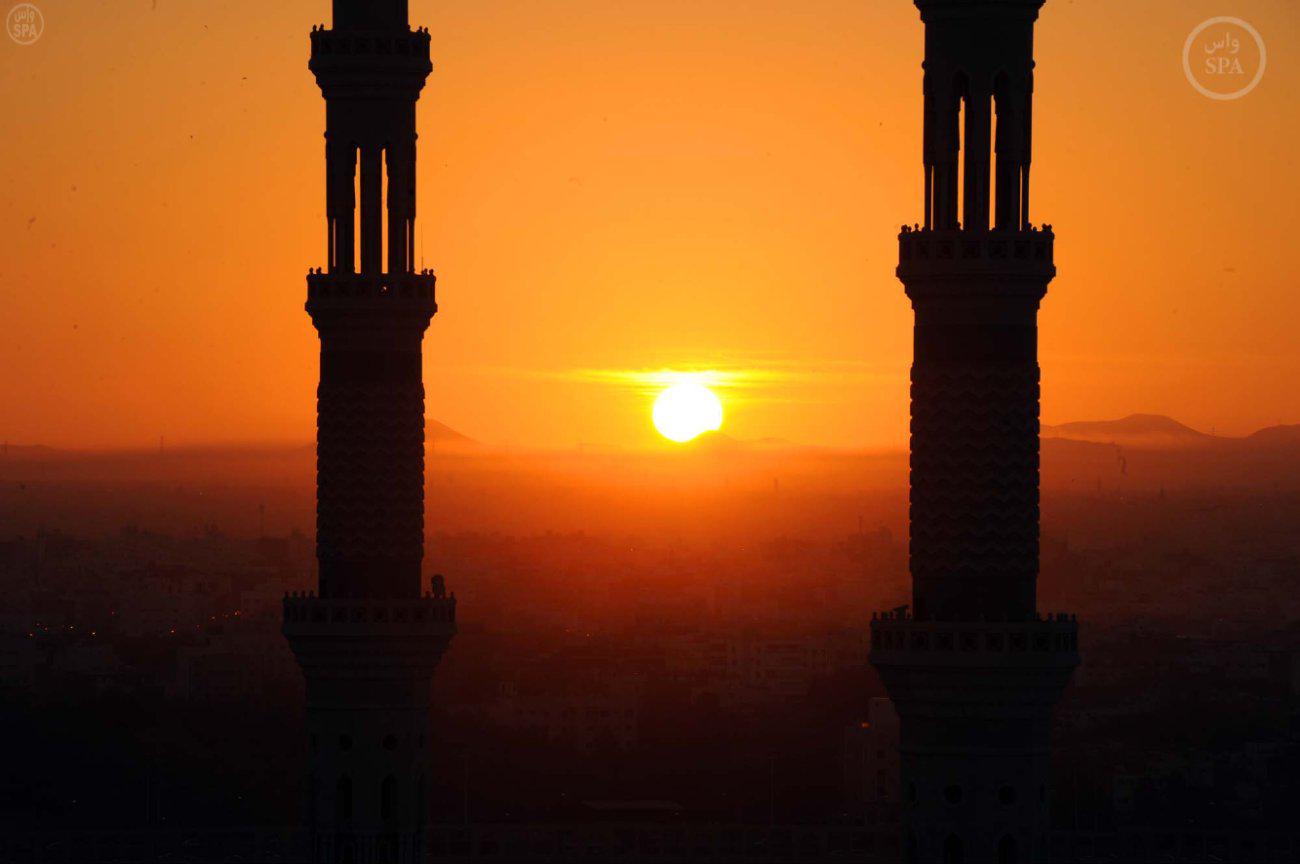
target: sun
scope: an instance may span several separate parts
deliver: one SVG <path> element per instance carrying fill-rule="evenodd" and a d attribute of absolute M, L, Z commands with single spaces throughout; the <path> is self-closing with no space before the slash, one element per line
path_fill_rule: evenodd
<path fill-rule="evenodd" d="M 698 382 L 683 382 L 670 385 L 658 396 L 653 409 L 653 422 L 659 433 L 669 440 L 680 443 L 691 441 L 703 433 L 720 429 L 723 421 L 723 410 L 720 400 L 709 388 Z"/>

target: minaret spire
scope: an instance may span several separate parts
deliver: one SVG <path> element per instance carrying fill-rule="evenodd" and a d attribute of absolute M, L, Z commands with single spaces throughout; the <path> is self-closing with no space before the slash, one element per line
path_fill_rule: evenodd
<path fill-rule="evenodd" d="M 423 861 L 423 830 L 427 819 L 431 676 L 455 631 L 455 597 L 421 587 L 424 540 L 424 390 L 422 380 L 422 340 L 436 309 L 434 274 L 414 271 L 413 250 L 416 185 L 416 102 L 431 69 L 428 32 L 409 28 L 406 0 L 333 0 L 333 27 L 312 28 L 310 65 L 326 101 L 326 266 L 308 274 L 307 310 L 320 336 L 317 448 L 317 546 L 319 593 L 285 598 L 284 629 L 306 677 L 309 772 L 306 785 L 306 819 L 311 831 L 313 861 Z"/>

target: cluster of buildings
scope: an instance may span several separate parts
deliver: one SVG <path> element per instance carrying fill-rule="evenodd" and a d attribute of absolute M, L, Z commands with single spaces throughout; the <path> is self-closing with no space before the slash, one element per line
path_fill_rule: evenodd
<path fill-rule="evenodd" d="M 98 539 L 44 531 L 33 537 L 13 537 L 0 544 L 0 584 L 10 599 L 0 617 L 0 681 L 24 691 L 33 699 L 60 698 L 85 692 L 159 691 L 174 699 L 199 702 L 258 698 L 271 691 L 301 689 L 300 676 L 278 630 L 280 600 L 287 589 L 306 584 L 312 574 L 311 542 L 301 535 L 237 540 L 210 529 L 187 538 L 127 529 Z"/>

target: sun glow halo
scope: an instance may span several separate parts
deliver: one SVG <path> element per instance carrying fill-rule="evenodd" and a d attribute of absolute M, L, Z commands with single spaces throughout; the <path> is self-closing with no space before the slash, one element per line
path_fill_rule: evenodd
<path fill-rule="evenodd" d="M 685 381 L 668 386 L 657 398 L 653 410 L 653 422 L 659 433 L 669 440 L 679 443 L 691 441 L 703 433 L 720 429 L 723 421 L 723 411 L 721 403 L 716 394 L 699 382 Z"/>

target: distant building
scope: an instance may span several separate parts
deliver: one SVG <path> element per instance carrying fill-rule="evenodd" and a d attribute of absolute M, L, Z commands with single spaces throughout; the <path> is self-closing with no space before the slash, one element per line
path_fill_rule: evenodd
<path fill-rule="evenodd" d="M 584 677 L 555 686 L 552 682 L 503 682 L 490 709 L 492 721 L 504 729 L 527 733 L 584 754 L 591 754 L 612 749 L 625 751 L 633 749 L 639 742 L 640 700 L 640 681 L 633 679 L 594 680 Z"/>
<path fill-rule="evenodd" d="M 33 639 L 25 633 L 0 631 L 0 687 L 8 687 L 25 689 L 31 687 L 34 671 L 40 658 Z"/>
<path fill-rule="evenodd" d="M 200 703 L 266 702 L 301 690 L 302 680 L 293 656 L 283 639 L 259 626 L 228 626 L 215 633 L 207 633 L 196 643 L 184 645 L 177 649 L 174 678 L 168 694 L 174 698 Z"/>
<path fill-rule="evenodd" d="M 845 728 L 843 764 L 846 801 L 850 814 L 862 815 L 867 825 L 897 824 L 901 795 L 899 764 L 899 717 L 891 701 L 883 696 L 870 699 L 866 721 Z"/>

